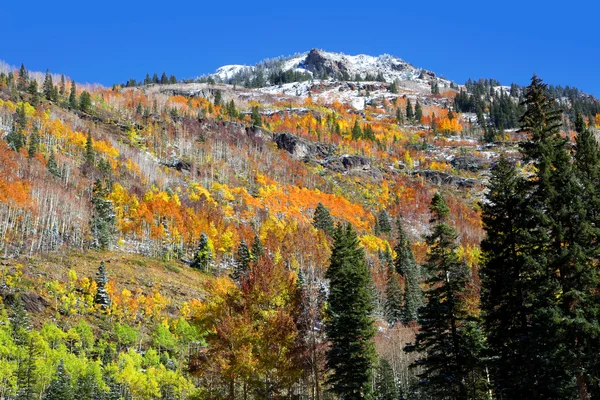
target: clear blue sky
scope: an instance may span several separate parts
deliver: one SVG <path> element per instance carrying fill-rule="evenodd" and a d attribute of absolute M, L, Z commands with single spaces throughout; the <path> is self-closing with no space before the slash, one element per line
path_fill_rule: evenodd
<path fill-rule="evenodd" d="M 263 59 L 306 51 L 314 47 L 351 54 L 364 53 L 374 55 L 389 53 L 460 83 L 471 77 L 495 78 L 506 84 L 513 82 L 526 84 L 534 71 L 548 83 L 575 86 L 600 98 L 600 35 L 597 26 L 600 16 L 600 6 L 596 0 L 572 0 L 567 2 L 532 0 L 478 1 L 361 1 L 216 1 L 164 1 L 142 0 L 64 1 L 33 0 L 28 2 L 6 1 L 0 8 L 0 59 L 15 65 L 25 64 L 28 69 L 64 73 L 81 82 L 109 84 L 126 81 L 130 76 L 140 80 L 148 72 L 175 74 L 179 78 L 192 77 L 211 72 L 223 64 L 253 64 Z"/>

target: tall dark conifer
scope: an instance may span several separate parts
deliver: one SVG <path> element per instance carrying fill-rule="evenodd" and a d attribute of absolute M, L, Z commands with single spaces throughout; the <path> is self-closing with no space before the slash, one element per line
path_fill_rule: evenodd
<path fill-rule="evenodd" d="M 410 242 L 403 228 L 402 222 L 399 216 L 396 223 L 398 232 L 397 244 L 395 248 L 396 258 L 394 262 L 396 271 L 404 280 L 404 294 L 403 299 L 402 322 L 406 324 L 417 321 L 418 317 L 418 311 L 423 303 L 423 296 L 419 281 L 421 277 L 420 269 L 415 261 L 414 256 Z"/>
<path fill-rule="evenodd" d="M 371 276 L 364 252 L 359 246 L 358 237 L 351 225 L 338 225 L 335 231 L 330 266 L 325 276 L 330 281 L 329 306 L 328 310 L 329 318 L 326 328 L 326 333 L 331 345 L 327 353 L 327 366 L 331 371 L 329 382 L 332 392 L 342 399 L 369 399 L 372 393 L 373 365 L 375 357 L 375 349 L 372 340 L 375 334 L 373 322 L 374 303 L 371 289 Z"/>

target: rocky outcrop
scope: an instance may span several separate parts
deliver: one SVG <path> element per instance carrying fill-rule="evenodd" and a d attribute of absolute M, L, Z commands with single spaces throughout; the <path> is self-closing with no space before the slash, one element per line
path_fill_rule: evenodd
<path fill-rule="evenodd" d="M 44 311 L 50 304 L 47 299 L 46 299 L 40 295 L 33 292 L 29 292 L 15 293 L 10 291 L 6 288 L 0 288 L 0 296 L 5 304 L 9 305 L 13 307 L 20 301 L 27 312 L 32 313 L 40 313 Z"/>
<path fill-rule="evenodd" d="M 326 144 L 310 142 L 295 135 L 288 133 L 274 134 L 274 140 L 278 147 L 278 148 L 288 151 L 295 159 L 314 158 L 324 159 L 329 156 L 335 149 Z"/>
<path fill-rule="evenodd" d="M 341 61 L 331 59 L 324 56 L 320 51 L 316 49 L 312 49 L 308 54 L 304 62 L 304 67 L 308 70 L 314 73 L 320 74 L 324 73 L 328 75 L 342 75 L 348 73 L 347 66 Z"/>
<path fill-rule="evenodd" d="M 474 179 L 464 178 L 448 174 L 440 171 L 432 170 L 419 170 L 413 172 L 413 175 L 422 177 L 429 182 L 435 185 L 449 185 L 454 186 L 458 188 L 465 189 L 469 189 L 479 185 L 481 183 Z"/>
<path fill-rule="evenodd" d="M 473 172 L 476 172 L 489 167 L 488 161 L 482 158 L 476 156 L 472 154 L 465 155 L 460 155 L 455 157 L 451 162 L 453 167 L 459 170 L 465 170 Z"/>

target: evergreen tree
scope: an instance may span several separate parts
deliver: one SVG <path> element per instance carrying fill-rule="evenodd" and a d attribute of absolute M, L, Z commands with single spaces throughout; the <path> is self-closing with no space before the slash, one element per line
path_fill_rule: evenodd
<path fill-rule="evenodd" d="M 257 106 L 253 106 L 252 109 L 251 117 L 252 121 L 252 125 L 255 126 L 261 127 L 262 125 L 262 119 L 259 111 L 259 107 Z"/>
<path fill-rule="evenodd" d="M 60 177 L 61 173 L 56 161 L 55 154 L 53 150 L 51 150 L 50 153 L 47 164 L 47 168 L 50 173 L 54 176 L 56 177 Z"/>
<path fill-rule="evenodd" d="M 93 142 L 91 132 L 89 130 L 86 138 L 85 151 L 85 158 L 84 162 L 89 165 L 93 166 L 95 163 L 95 153 L 93 147 Z"/>
<path fill-rule="evenodd" d="M 403 313 L 402 306 L 402 287 L 397 273 L 395 272 L 393 263 L 389 263 L 387 270 L 387 278 L 385 294 L 386 297 L 384 309 L 386 321 L 392 326 L 402 320 Z"/>
<path fill-rule="evenodd" d="M 406 112 L 406 119 L 410 121 L 413 120 L 414 116 L 414 113 L 412 105 L 410 99 L 407 99 Z"/>
<path fill-rule="evenodd" d="M 101 180 L 97 179 L 94 184 L 92 191 L 92 216 L 90 223 L 92 238 L 91 247 L 103 250 L 110 248 L 115 232 L 115 223 L 116 217 L 112 201 L 107 198 L 110 192 L 109 187 Z"/>
<path fill-rule="evenodd" d="M 105 309 L 110 306 L 111 300 L 106 288 L 108 280 L 106 269 L 104 261 L 101 261 L 99 268 L 97 272 L 95 281 L 97 285 L 97 291 L 94 298 L 94 303 L 100 305 L 101 309 Z"/>
<path fill-rule="evenodd" d="M 221 105 L 223 101 L 222 94 L 221 90 L 217 89 L 214 96 L 214 102 L 213 102 L 215 107 Z"/>
<path fill-rule="evenodd" d="M 12 149 L 18 152 L 25 145 L 26 137 L 18 127 L 16 123 L 15 123 L 9 133 L 7 134 L 6 139 L 8 146 Z"/>
<path fill-rule="evenodd" d="M 61 74 L 61 81 L 59 87 L 59 93 L 61 97 L 65 96 L 66 94 L 66 80 L 64 74 Z"/>
<path fill-rule="evenodd" d="M 411 245 L 405 232 L 400 217 L 398 217 L 396 225 L 398 230 L 398 241 L 395 248 L 396 256 L 394 263 L 396 273 L 400 275 L 404 280 L 404 297 L 402 315 L 402 322 L 406 324 L 417 321 L 418 317 L 418 311 L 423 303 L 423 295 L 419 284 L 420 278 L 420 269 L 418 265 L 415 261 Z"/>
<path fill-rule="evenodd" d="M 243 238 L 237 250 L 236 255 L 235 261 L 232 274 L 232 279 L 240 284 L 249 271 L 250 267 L 251 257 L 250 252 L 246 243 Z"/>
<path fill-rule="evenodd" d="M 18 363 L 17 374 L 17 392 L 14 400 L 30 400 L 36 398 L 37 394 L 35 390 L 35 385 L 36 359 L 38 356 L 38 351 L 33 337 L 28 333 L 25 337 L 25 343 L 20 343 L 25 346 L 26 353 L 21 355 Z"/>
<path fill-rule="evenodd" d="M 358 119 L 356 119 L 354 125 L 352 129 L 352 139 L 355 140 L 362 138 L 363 134 L 362 135 L 362 130 L 358 122 Z"/>
<path fill-rule="evenodd" d="M 40 138 L 39 131 L 37 126 L 34 126 L 33 132 L 31 134 L 29 139 L 28 154 L 28 158 L 31 159 L 39 149 Z"/>
<path fill-rule="evenodd" d="M 256 234 L 253 240 L 252 246 L 251 249 L 251 257 L 252 261 L 256 262 L 263 256 L 265 251 L 259 236 Z"/>
<path fill-rule="evenodd" d="M 226 111 L 228 116 L 232 119 L 233 119 L 237 118 L 238 114 L 233 99 L 227 104 Z"/>
<path fill-rule="evenodd" d="M 326 329 L 327 337 L 331 344 L 327 353 L 327 366 L 331 371 L 328 381 L 332 392 L 342 399 L 351 399 L 370 398 L 372 391 L 373 364 L 375 357 L 375 348 L 371 340 L 375 334 L 372 314 L 374 310 L 373 295 L 370 289 L 372 284 L 370 272 L 365 258 L 364 251 L 360 248 L 357 235 L 351 225 L 338 225 L 335 230 L 330 265 L 326 273 L 330 286 L 328 309 L 329 319 Z"/>
<path fill-rule="evenodd" d="M 168 84 L 169 82 L 166 72 L 163 72 L 161 76 L 160 83 L 161 84 Z"/>
<path fill-rule="evenodd" d="M 422 118 L 423 114 L 421 105 L 418 99 L 416 100 L 415 111 L 415 120 L 418 122 L 420 122 Z"/>
<path fill-rule="evenodd" d="M 394 376 L 393 370 L 390 364 L 387 360 L 382 358 L 379 362 L 376 375 L 376 391 L 375 400 L 397 400 L 400 398 L 400 394 Z"/>
<path fill-rule="evenodd" d="M 398 93 L 398 89 L 396 81 L 394 79 L 391 84 L 389 90 L 391 93 L 396 94 Z"/>
<path fill-rule="evenodd" d="M 29 86 L 28 90 L 31 95 L 30 102 L 32 106 L 37 107 L 37 106 L 40 102 L 40 95 L 37 80 L 33 79 L 35 80 L 32 80 Z"/>
<path fill-rule="evenodd" d="M 195 256 L 191 264 L 191 267 L 196 269 L 201 270 L 207 273 L 210 271 L 211 267 L 212 259 L 213 259 L 208 237 L 205 233 L 202 233 L 200 239 L 196 252 Z"/>
<path fill-rule="evenodd" d="M 79 109 L 84 112 L 89 112 L 92 106 L 90 93 L 84 90 L 81 94 L 79 101 Z"/>
<path fill-rule="evenodd" d="M 332 236 L 334 229 L 334 221 L 329 211 L 323 204 L 319 202 L 315 210 L 313 218 L 313 225 L 315 228 L 323 230 L 327 235 Z"/>
<path fill-rule="evenodd" d="M 71 85 L 70 92 L 68 102 L 71 109 L 77 109 L 78 107 L 77 97 L 76 90 L 76 83 L 72 80 Z"/>
<path fill-rule="evenodd" d="M 378 214 L 376 219 L 378 224 L 380 233 L 386 234 L 390 234 L 392 230 L 391 222 L 390 219 L 389 215 L 385 209 L 382 209 Z"/>
<path fill-rule="evenodd" d="M 47 69 L 43 85 L 43 92 L 46 99 L 47 100 L 52 100 L 54 96 L 54 92 L 55 90 L 50 72 Z"/>
<path fill-rule="evenodd" d="M 74 391 L 71 383 L 71 379 L 64 366 L 63 360 L 61 360 L 57 366 L 56 377 L 52 380 L 50 384 L 46 390 L 43 397 L 44 400 L 74 400 Z"/>
<path fill-rule="evenodd" d="M 404 122 L 404 116 L 400 108 L 397 108 L 396 111 L 396 120 L 397 124 L 403 124 Z"/>
<path fill-rule="evenodd" d="M 465 328 L 469 317 L 466 308 L 468 273 L 467 266 L 460 262 L 456 250 L 457 233 L 448 223 L 449 209 L 441 194 L 435 193 L 430 206 L 432 217 L 430 222 L 434 224 L 431 234 L 426 237 L 429 250 L 426 264 L 427 278 L 426 304 L 419 310 L 419 321 L 422 327 L 417 335 L 415 345 L 407 350 L 419 352 L 420 357 L 415 364 L 422 368 L 419 375 L 426 390 L 432 398 L 461 399 L 468 398 L 467 380 L 478 361 L 469 345 L 468 336 Z"/>

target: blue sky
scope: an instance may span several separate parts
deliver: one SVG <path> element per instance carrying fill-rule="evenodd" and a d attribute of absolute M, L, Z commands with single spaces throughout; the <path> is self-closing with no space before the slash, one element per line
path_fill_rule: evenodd
<path fill-rule="evenodd" d="M 15 1 L 5 2 L 0 9 L 0 59 L 16 66 L 23 62 L 29 70 L 45 70 L 68 75 L 81 82 L 110 84 L 144 77 L 146 72 L 166 72 L 180 77 L 192 77 L 211 72 L 223 64 L 253 64 L 261 60 L 317 48 L 351 54 L 364 53 L 374 55 L 389 53 L 460 83 L 471 77 L 495 78 L 506 84 L 513 82 L 526 85 L 534 71 L 548 83 L 575 86 L 600 98 L 600 36 L 597 29 L 600 7 L 595 0 L 572 0 L 568 2 L 528 0 L 495 2 L 477 1 L 380 1 L 376 2 L 330 1 L 300 1 L 226 2 L 129 0 L 79 1 L 33 1 L 25 3 Z"/>

